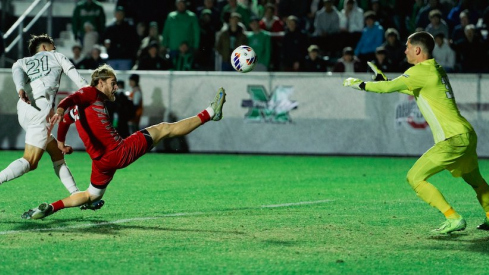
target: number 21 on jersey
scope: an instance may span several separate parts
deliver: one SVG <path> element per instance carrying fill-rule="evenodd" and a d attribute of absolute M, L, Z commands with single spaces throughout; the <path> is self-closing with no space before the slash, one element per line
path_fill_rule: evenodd
<path fill-rule="evenodd" d="M 38 58 L 32 59 L 27 62 L 26 61 L 27 69 L 27 74 L 32 82 L 34 80 L 47 74 L 50 70 L 48 60 L 48 55 L 44 55 L 40 58 Z"/>

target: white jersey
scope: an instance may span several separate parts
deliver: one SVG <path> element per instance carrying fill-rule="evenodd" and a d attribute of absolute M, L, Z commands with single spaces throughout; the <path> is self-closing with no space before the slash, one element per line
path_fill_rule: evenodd
<path fill-rule="evenodd" d="M 59 88 L 60 80 L 62 72 L 63 72 L 77 85 L 78 89 L 84 86 L 88 85 L 88 83 L 78 72 L 66 56 L 53 50 L 54 51 L 41 51 L 30 57 L 23 58 L 18 60 L 13 64 L 12 69 L 13 78 L 17 92 L 22 89 L 24 89 L 24 85 L 29 82 L 31 86 L 34 100 L 45 97 L 52 105 L 54 103 L 54 99 Z"/>

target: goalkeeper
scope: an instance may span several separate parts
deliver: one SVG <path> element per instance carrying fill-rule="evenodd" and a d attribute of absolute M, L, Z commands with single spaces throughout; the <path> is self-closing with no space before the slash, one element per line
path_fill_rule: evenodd
<path fill-rule="evenodd" d="M 370 63 L 369 64 L 375 74 L 375 82 L 365 82 L 359 79 L 349 78 L 344 81 L 343 85 L 362 90 L 379 93 L 388 93 L 397 91 L 414 97 L 421 112 L 429 124 L 436 144 L 420 157 L 407 174 L 407 179 L 410 185 L 419 197 L 445 215 L 446 221 L 438 228 L 431 232 L 438 234 L 444 234 L 464 230 L 466 226 L 466 221 L 446 200 L 439 190 L 427 181 L 433 175 L 445 169 L 451 172 L 453 177 L 462 177 L 475 191 L 479 202 L 486 213 L 486 219 L 476 228 L 489 231 L 489 187 L 480 174 L 476 150 L 477 146 L 477 136 L 472 126 L 460 113 L 457 107 L 452 89 L 445 71 L 433 58 L 434 40 L 432 35 L 424 31 L 411 34 L 407 39 L 405 54 L 408 62 L 414 65 L 402 75 L 392 80 L 388 80 L 383 73 Z"/>

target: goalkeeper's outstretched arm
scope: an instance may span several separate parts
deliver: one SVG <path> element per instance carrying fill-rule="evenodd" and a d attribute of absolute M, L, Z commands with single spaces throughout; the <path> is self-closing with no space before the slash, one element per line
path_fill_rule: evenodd
<path fill-rule="evenodd" d="M 401 76 L 395 79 L 387 81 L 365 82 L 359 79 L 353 78 L 349 78 L 343 81 L 343 85 L 346 87 L 351 87 L 355 89 L 369 91 L 367 92 L 384 93 L 401 92 L 409 95 L 413 95 L 413 91 L 410 91 L 408 87 Z"/>

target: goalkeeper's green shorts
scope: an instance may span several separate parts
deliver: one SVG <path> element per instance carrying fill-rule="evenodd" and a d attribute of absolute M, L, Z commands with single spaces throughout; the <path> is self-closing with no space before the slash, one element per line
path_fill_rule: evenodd
<path fill-rule="evenodd" d="M 460 177 L 465 174 L 469 173 L 478 168 L 478 157 L 476 152 L 477 146 L 477 136 L 475 132 L 471 132 L 467 133 L 461 134 L 449 138 L 436 144 L 421 156 L 408 173 L 414 175 L 417 181 L 426 180 L 431 176 L 445 169 L 451 172 L 452 176 L 456 177 Z"/>

